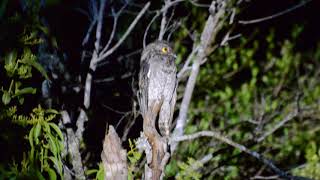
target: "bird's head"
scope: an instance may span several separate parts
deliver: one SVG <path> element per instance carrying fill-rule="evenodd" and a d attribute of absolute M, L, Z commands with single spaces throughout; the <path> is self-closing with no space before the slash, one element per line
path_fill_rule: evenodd
<path fill-rule="evenodd" d="M 142 55 L 142 59 L 145 59 L 149 54 L 150 53 L 165 56 L 169 56 L 170 58 L 168 59 L 172 59 L 174 61 L 176 59 L 176 55 L 171 47 L 168 42 L 164 41 L 156 41 L 152 43 L 151 43 L 144 48 Z"/>

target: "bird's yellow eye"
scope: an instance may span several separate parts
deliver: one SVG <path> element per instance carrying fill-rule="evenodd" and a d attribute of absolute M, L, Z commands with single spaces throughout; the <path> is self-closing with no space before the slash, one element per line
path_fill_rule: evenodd
<path fill-rule="evenodd" d="M 167 47 L 163 47 L 162 50 L 162 52 L 166 54 L 167 52 L 168 54 L 168 48 Z"/>

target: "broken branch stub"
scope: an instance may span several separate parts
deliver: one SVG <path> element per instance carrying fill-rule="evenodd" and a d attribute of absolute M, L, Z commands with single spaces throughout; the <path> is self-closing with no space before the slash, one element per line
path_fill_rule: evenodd
<path fill-rule="evenodd" d="M 109 130 L 107 128 L 106 132 L 108 131 L 106 134 L 103 144 L 103 150 L 101 154 L 101 158 L 102 160 L 105 173 L 105 175 L 104 179 L 107 180 L 127 180 L 128 178 L 127 154 L 126 150 L 123 149 L 121 145 L 121 141 L 113 126 L 109 126 Z"/>

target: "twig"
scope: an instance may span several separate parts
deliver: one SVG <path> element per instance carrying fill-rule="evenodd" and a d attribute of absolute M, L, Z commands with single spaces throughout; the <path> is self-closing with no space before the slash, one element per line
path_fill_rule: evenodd
<path fill-rule="evenodd" d="M 281 170 L 273 164 L 274 163 L 260 154 L 247 148 L 246 147 L 231 140 L 217 132 L 211 131 L 202 131 L 193 134 L 185 135 L 178 137 L 173 137 L 173 138 L 169 140 L 172 142 L 176 141 L 177 142 L 188 140 L 192 140 L 201 137 L 212 137 L 229 145 L 240 150 L 241 151 L 246 153 L 254 157 L 265 164 L 266 165 L 271 169 L 278 175 L 283 178 L 291 180 L 305 179 L 306 178 L 292 176 L 288 173 Z"/>
<path fill-rule="evenodd" d="M 112 10 L 112 14 L 114 19 L 113 24 L 112 32 L 111 33 L 108 41 L 106 45 L 102 51 L 100 52 L 103 53 L 108 50 L 109 47 L 115 34 L 117 25 L 118 18 L 128 4 L 126 2 L 117 13 L 115 13 L 113 7 Z"/>
<path fill-rule="evenodd" d="M 152 24 L 160 14 L 160 11 L 158 11 L 151 21 L 149 23 L 144 33 L 143 42 L 143 49 L 146 45 L 146 40 L 148 32 Z"/>
<path fill-rule="evenodd" d="M 117 23 L 118 19 L 118 15 L 114 13 L 114 9 L 112 7 L 113 21 L 113 27 L 108 41 L 106 45 L 101 52 L 103 53 L 104 52 L 108 49 L 111 43 L 113 38 L 116 31 Z"/>
<path fill-rule="evenodd" d="M 265 21 L 276 18 L 283 15 L 288 13 L 303 6 L 312 1 L 313 0 L 306 0 L 302 2 L 301 3 L 294 6 L 290 8 L 277 13 L 272 15 L 261 18 L 250 20 L 243 20 L 237 21 L 241 24 L 245 24 L 244 25 L 257 23 Z"/>
<path fill-rule="evenodd" d="M 116 59 L 119 61 L 123 60 L 125 58 L 130 58 L 130 57 L 141 53 L 142 49 L 143 48 L 138 49 L 125 55 L 123 55 Z M 100 67 L 110 63 L 110 61 L 100 61 L 98 65 L 98 67 Z"/>
<path fill-rule="evenodd" d="M 103 83 L 110 82 L 116 80 L 116 77 L 107 77 L 109 78 L 99 79 L 94 80 L 94 83 Z M 132 73 L 130 72 L 125 74 L 124 74 L 119 78 L 121 79 L 125 79 L 130 77 L 131 75 L 132 77 Z"/>
<path fill-rule="evenodd" d="M 126 127 L 122 136 L 121 141 L 123 142 L 127 140 L 127 137 L 132 127 L 135 123 L 136 121 L 136 117 L 135 117 L 131 120 L 130 121 L 128 125 L 126 125 Z"/>
<path fill-rule="evenodd" d="M 147 27 L 144 34 L 143 43 L 143 47 L 147 46 L 146 45 L 146 39 L 149 29 L 151 25 L 155 20 L 161 13 L 166 13 L 169 8 L 174 5 L 180 2 L 186 1 L 184 0 L 177 0 L 173 1 L 167 0 L 165 2 L 165 4 L 161 9 L 156 11 L 156 14 L 150 22 Z M 162 40 L 163 38 L 163 36 L 165 32 L 166 22 L 166 18 L 167 17 L 163 16 L 161 24 L 161 30 L 160 28 L 159 38 L 157 39 Z"/>
<path fill-rule="evenodd" d="M 107 109 L 114 112 L 118 114 L 121 114 L 124 115 L 124 114 L 127 114 L 128 112 L 123 112 L 123 111 L 116 110 L 112 108 L 110 106 L 107 106 L 108 105 L 102 104 L 103 107 L 105 107 Z M 129 112 L 130 112 L 130 111 Z"/>
<path fill-rule="evenodd" d="M 233 36 L 230 37 L 230 30 L 225 36 L 220 44 L 222 46 L 226 45 L 228 41 L 230 41 L 234 39 L 238 39 L 237 38 L 241 37 L 241 34 L 237 34 Z"/>
<path fill-rule="evenodd" d="M 124 119 L 132 113 L 130 110 L 129 112 L 125 113 L 118 121 L 118 123 L 117 123 L 115 128 L 117 129 L 119 125 L 120 125 L 123 120 Z"/>
<path fill-rule="evenodd" d="M 177 30 L 180 26 L 179 25 L 180 22 L 176 23 L 175 23 L 171 26 L 173 27 L 169 27 L 167 28 L 171 30 L 170 31 L 167 36 L 167 41 L 169 42 L 173 33 L 177 31 Z"/>
<path fill-rule="evenodd" d="M 178 80 L 180 80 L 186 71 L 190 69 L 189 67 L 190 67 L 189 65 L 191 61 L 198 49 L 198 47 L 194 47 L 192 51 L 189 55 L 181 70 L 178 72 L 177 76 Z"/>
<path fill-rule="evenodd" d="M 262 176 L 258 175 L 260 176 L 255 176 L 249 179 L 252 180 L 257 179 L 268 180 L 273 179 L 277 179 L 280 177 L 278 175 L 268 176 Z"/>
<path fill-rule="evenodd" d="M 206 8 L 210 7 L 210 4 L 204 4 L 198 3 L 194 0 L 187 0 L 193 5 L 199 7 Z"/>
<path fill-rule="evenodd" d="M 270 130 L 262 135 L 262 136 L 257 139 L 257 142 L 261 142 L 262 141 L 268 136 L 272 134 L 277 130 L 280 128 L 289 121 L 293 119 L 297 116 L 298 116 L 298 110 L 297 107 L 294 111 L 286 115 L 284 119 L 277 124 Z"/>

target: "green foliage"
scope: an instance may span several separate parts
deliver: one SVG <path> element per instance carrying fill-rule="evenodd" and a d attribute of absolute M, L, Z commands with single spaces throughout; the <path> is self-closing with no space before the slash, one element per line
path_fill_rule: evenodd
<path fill-rule="evenodd" d="M 195 171 L 198 169 L 204 166 L 203 165 L 201 162 L 200 162 L 192 158 L 188 158 L 187 162 L 178 162 L 177 164 L 179 168 L 179 174 L 177 174 L 176 179 L 181 180 L 185 179 L 188 180 L 194 179 L 195 180 L 200 180 L 202 176 L 199 172 Z"/>
<path fill-rule="evenodd" d="M 319 144 L 317 148 L 317 144 L 314 142 L 310 142 L 306 149 L 305 156 L 305 157 L 307 161 L 303 166 L 299 168 L 299 167 L 294 170 L 294 174 L 299 175 L 297 176 L 302 176 L 317 180 L 319 180 L 320 178 L 320 170 L 319 172 L 320 166 L 320 151 Z"/>
<path fill-rule="evenodd" d="M 30 81 L 37 70 L 44 78 L 49 79 L 45 69 L 37 62 L 37 57 L 32 51 L 33 48 L 43 42 L 38 33 L 47 31 L 41 24 L 37 15 L 39 11 L 39 7 L 34 6 L 30 9 L 30 16 L 26 16 L 24 20 L 28 22 L 23 28 L 25 30 L 18 35 L 19 42 L 23 47 L 17 46 L 9 50 L 0 61 L 1 65 L 1 74 L 5 76 L 0 83 L 1 90 L 0 91 L 1 99 L 0 122 L 2 127 L 10 127 L 1 132 L 0 137 L 8 141 L 19 142 L 23 142 L 25 138 L 29 143 L 29 147 L 24 147 L 20 153 L 23 158 L 11 157 L 14 162 L 11 164 L 0 164 L 0 179 L 56 179 L 63 176 L 62 167 L 61 153 L 63 149 L 63 136 L 61 130 L 53 121 L 58 113 L 54 110 L 43 110 L 40 105 L 32 111 L 29 116 L 21 115 L 28 105 L 24 104 L 27 95 L 34 95 L 38 90 L 30 85 Z M 22 19 L 18 13 L 7 21 L 14 24 L 19 24 Z M 9 134 L 15 129 L 19 129 L 15 136 Z M 5 11 L 5 9 L 0 9 L 0 11 Z M 27 4 L 32 2 L 26 1 Z"/>
<path fill-rule="evenodd" d="M 4 178 L 8 178 L 13 177 L 17 178 L 21 176 L 23 177 L 27 177 L 35 175 L 39 179 L 44 179 L 46 172 L 50 179 L 57 179 L 57 174 L 62 178 L 63 174 L 62 169 L 63 163 L 62 165 L 61 153 L 63 149 L 63 136 L 61 131 L 57 125 L 51 121 L 55 118 L 58 113 L 54 110 L 44 110 L 39 106 L 32 111 L 29 116 L 19 115 L 16 114 L 16 108 L 9 108 L 7 115 L 8 117 L 12 116 L 12 122 L 24 126 L 31 127 L 29 134 L 27 138 L 29 142 L 30 147 L 30 151 L 28 153 L 28 158 L 24 158 L 21 163 L 21 175 L 19 169 L 18 165 L 14 163 L 11 167 L 10 170 L 4 173 Z"/>
<path fill-rule="evenodd" d="M 26 48 L 23 53 L 19 59 L 16 51 L 12 51 L 6 55 L 4 59 L 5 61 L 4 67 L 6 71 L 6 74 L 11 80 L 9 87 L 5 85 L 0 84 L 2 93 L 2 102 L 4 105 L 8 105 L 12 99 L 16 98 L 21 105 L 25 101 L 23 95 L 28 94 L 35 94 L 37 89 L 30 87 L 22 87 L 23 80 L 28 79 L 32 77 L 32 68 L 38 70 L 44 77 L 48 79 L 47 73 L 46 72 L 41 65 L 37 62 L 36 57 L 31 51 L 30 49 Z"/>
<path fill-rule="evenodd" d="M 128 174 L 128 179 L 134 179 L 139 175 L 137 174 L 140 173 L 135 170 L 137 165 L 138 165 L 139 160 L 141 159 L 142 155 L 135 146 L 135 142 L 134 144 L 129 138 L 129 146 L 130 150 L 128 151 L 127 156 L 129 161 Z"/>
<path fill-rule="evenodd" d="M 44 180 L 45 178 L 38 169 L 35 169 L 30 163 L 29 157 L 28 159 L 25 154 L 24 152 L 23 157 L 23 158 L 20 164 L 21 165 L 19 165 L 14 162 L 12 162 L 14 163 L 9 165 L 9 169 L 4 169 L 6 168 L 2 165 L 0 165 L 0 178 L 3 179 L 35 179 Z"/>
<path fill-rule="evenodd" d="M 280 40 L 275 30 L 270 30 L 265 39 L 258 39 L 258 33 L 252 33 L 250 38 L 242 38 L 227 46 L 220 47 L 209 57 L 207 62 L 201 67 L 189 113 L 189 121 L 184 133 L 188 134 L 203 130 L 218 130 L 222 132 L 233 140 L 242 144 L 254 144 L 249 147 L 279 162 L 287 162 L 280 167 L 297 164 L 305 148 L 305 142 L 312 141 L 318 142 L 319 128 L 314 121 L 319 119 L 319 107 L 316 103 L 320 95 L 320 82 L 315 70 L 319 68 L 317 55 L 319 50 L 301 53 L 297 51 L 296 42 L 299 38 L 299 34 L 304 31 L 302 26 L 295 26 L 289 36 Z M 228 148 L 220 153 L 202 168 L 200 166 L 196 172 L 200 170 L 211 177 L 227 179 L 233 179 L 241 177 L 247 178 L 251 171 L 258 171 L 257 167 L 251 165 L 250 161 L 255 159 L 241 158 L 244 156 L 238 156 L 239 150 Z M 190 142 L 182 142 L 176 156 L 171 161 L 166 170 L 169 177 L 185 171 L 186 165 L 182 166 L 177 162 L 184 161 L 189 157 L 200 158 L 209 153 L 214 153 L 226 147 L 209 138 L 201 138 Z M 312 107 L 314 115 L 310 117 L 300 114 L 301 118 L 295 118 L 259 143 L 255 142 L 261 135 L 271 130 L 290 113 L 296 108 L 298 94 L 303 94 L 299 100 L 300 107 Z M 219 167 L 223 163 L 223 167 L 213 173 L 212 169 Z"/>
<path fill-rule="evenodd" d="M 102 163 L 99 163 L 99 169 L 91 169 L 86 171 L 86 175 L 89 176 L 93 175 L 93 174 L 97 175 L 95 177 L 95 180 L 104 180 L 104 173 L 105 175 L 104 170 L 104 168 Z"/>

